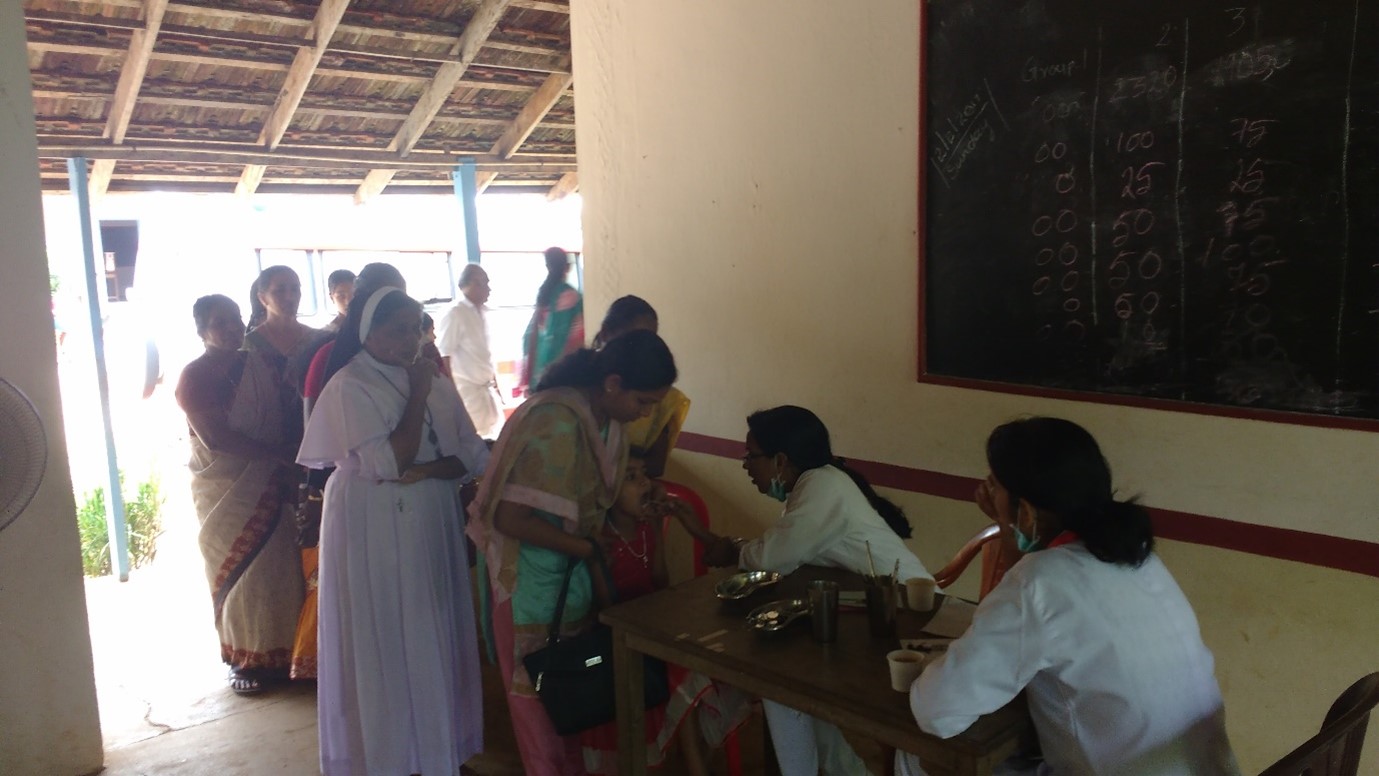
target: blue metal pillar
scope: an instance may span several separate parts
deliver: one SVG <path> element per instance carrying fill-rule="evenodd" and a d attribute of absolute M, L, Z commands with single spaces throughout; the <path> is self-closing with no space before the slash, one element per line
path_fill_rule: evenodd
<path fill-rule="evenodd" d="M 475 162 L 469 158 L 456 166 L 453 177 L 455 194 L 461 201 L 463 212 L 467 257 L 468 263 L 480 263 L 480 249 L 477 219 L 476 201 L 477 197 L 476 170 Z"/>
<path fill-rule="evenodd" d="M 129 581 L 128 535 L 115 446 L 105 354 L 102 317 L 100 309 L 101 296 L 105 291 L 97 281 L 101 276 L 97 272 L 88 188 L 87 161 L 84 157 L 68 158 L 69 186 L 72 194 L 76 197 L 83 250 L 90 318 L 99 396 L 103 420 L 108 467 L 108 485 L 105 502 L 107 524 L 112 565 L 120 581 Z"/>

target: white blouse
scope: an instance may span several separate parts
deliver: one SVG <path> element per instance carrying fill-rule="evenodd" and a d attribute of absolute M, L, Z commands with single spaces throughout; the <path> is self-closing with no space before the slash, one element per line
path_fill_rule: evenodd
<path fill-rule="evenodd" d="M 312 469 L 333 466 L 379 480 L 394 480 L 400 477 L 389 437 L 400 421 L 410 387 L 407 371 L 403 367 L 384 364 L 362 350 L 327 383 L 307 425 L 297 462 Z M 416 461 L 423 464 L 451 454 L 459 458 L 468 471 L 466 479 L 482 474 L 490 458 L 486 444 L 478 437 L 453 385 L 438 375 L 431 384 Z"/>
<path fill-rule="evenodd" d="M 923 731 L 949 738 L 967 729 L 979 716 L 997 710 L 1025 691 L 1044 757 L 1039 773 L 1060 774 L 1213 775 L 1239 772 L 1225 732 L 1223 700 L 1213 673 L 1214 659 L 1202 641 L 1193 609 L 1160 559 L 1153 554 L 1137 569 L 1099 561 L 1080 541 L 1025 555 L 978 606 L 970 629 L 924 672 L 911 688 L 911 710 Z"/>
<path fill-rule="evenodd" d="M 872 506 L 851 478 L 843 471 L 830 464 L 803 472 L 788 496 L 780 518 L 760 537 L 742 544 L 739 564 L 741 569 L 776 571 L 785 575 L 806 564 L 843 568 L 862 574 L 870 574 L 867 543 L 877 575 L 889 575 L 894 571 L 896 560 L 900 562 L 899 579 L 932 576 Z"/>

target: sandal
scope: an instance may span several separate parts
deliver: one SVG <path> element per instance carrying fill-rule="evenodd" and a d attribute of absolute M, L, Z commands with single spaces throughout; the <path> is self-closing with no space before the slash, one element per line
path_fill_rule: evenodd
<path fill-rule="evenodd" d="M 265 685 L 256 672 L 249 670 L 231 670 L 228 679 L 230 689 L 238 695 L 245 696 L 259 694 L 265 690 Z"/>

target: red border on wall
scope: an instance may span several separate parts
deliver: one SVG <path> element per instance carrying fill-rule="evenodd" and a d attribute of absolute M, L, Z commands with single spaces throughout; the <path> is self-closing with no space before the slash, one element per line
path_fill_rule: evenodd
<path fill-rule="evenodd" d="M 1245 523 L 1209 516 L 1150 507 L 1156 535 L 1160 538 L 1213 547 L 1362 574 L 1379 578 L 1379 544 L 1295 530 Z M 963 501 L 971 499 L 979 479 L 878 462 L 850 459 L 848 463 L 876 486 Z M 739 460 L 744 451 L 744 442 L 683 431 L 676 446 L 686 451 Z"/>

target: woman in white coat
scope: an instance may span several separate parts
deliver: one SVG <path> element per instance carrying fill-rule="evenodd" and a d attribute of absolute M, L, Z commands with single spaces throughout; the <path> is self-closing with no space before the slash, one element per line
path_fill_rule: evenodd
<path fill-rule="evenodd" d="M 986 442 L 990 476 L 977 490 L 976 503 L 1002 527 L 1002 538 L 1026 554 L 979 605 L 970 628 L 911 687 L 911 709 L 922 730 L 950 738 L 1025 691 L 1043 759 L 1006 765 L 1009 773 L 1160 776 L 1237 774 L 1238 769 L 1225 732 L 1223 704 L 1211 654 L 1202 641 L 1193 609 L 1154 551 L 1149 514 L 1133 502 L 1114 499 L 1109 467 L 1090 433 L 1070 421 L 1043 417 L 1016 421 L 997 428 Z M 897 756 L 897 773 L 923 774 L 913 755 Z"/>
<path fill-rule="evenodd" d="M 457 484 L 484 471 L 488 455 L 454 389 L 429 359 L 418 358 L 422 307 L 398 288 L 386 287 L 354 302 L 335 348 L 348 361 L 327 381 L 308 423 L 297 463 L 316 468 L 337 467 L 325 487 L 320 552 L 318 694 L 321 770 L 327 776 L 454 775 L 467 759 L 482 749 L 482 702 L 475 626 Z"/>
<path fill-rule="evenodd" d="M 909 522 L 898 506 L 877 494 L 866 480 L 833 455 L 827 428 L 812 411 L 788 404 L 749 415 L 743 468 L 759 491 L 785 503 L 781 516 L 760 538 L 750 540 L 715 537 L 708 542 L 704 558 L 709 565 L 736 565 L 745 570 L 769 570 L 787 574 L 804 565 L 835 567 L 866 575 L 872 566 L 880 573 L 890 573 L 899 565 L 899 578 L 933 577 L 903 542 L 912 533 Z M 763 700 L 763 707 L 783 776 L 853 776 L 868 773 L 863 762 L 843 738 L 837 727 L 775 702 Z"/>

